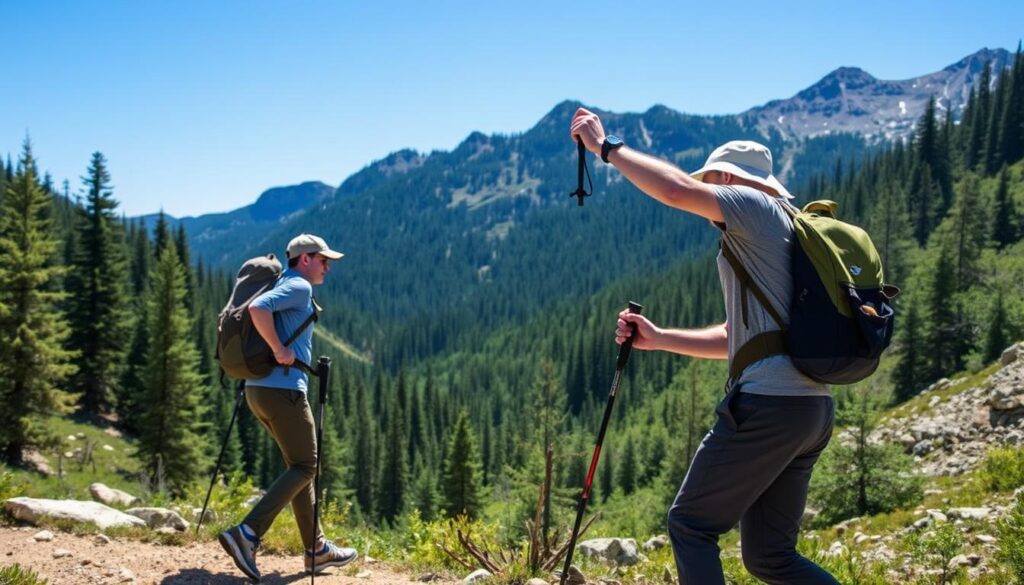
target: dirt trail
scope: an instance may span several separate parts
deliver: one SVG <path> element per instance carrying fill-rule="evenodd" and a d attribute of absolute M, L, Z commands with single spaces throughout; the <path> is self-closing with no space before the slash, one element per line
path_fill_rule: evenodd
<path fill-rule="evenodd" d="M 117 538 L 106 544 L 99 543 L 96 536 L 80 536 L 54 531 L 55 538 L 49 542 L 37 542 L 32 537 L 42 529 L 34 527 L 0 527 L 0 567 L 16 563 L 33 570 L 52 585 L 112 585 L 121 583 L 145 585 L 238 585 L 249 583 L 215 541 L 174 546 L 169 546 Z M 402 574 L 380 562 L 367 563 L 361 558 L 352 565 L 339 569 L 330 569 L 316 577 L 315 582 L 324 585 L 399 585 L 420 583 L 421 574 Z M 263 576 L 262 583 L 268 585 L 298 584 L 308 582 L 309 576 L 302 572 L 302 557 L 263 554 L 256 557 Z M 451 585 L 461 581 L 447 579 L 430 581 L 436 585 Z M 57 558 L 64 550 L 71 554 Z"/>

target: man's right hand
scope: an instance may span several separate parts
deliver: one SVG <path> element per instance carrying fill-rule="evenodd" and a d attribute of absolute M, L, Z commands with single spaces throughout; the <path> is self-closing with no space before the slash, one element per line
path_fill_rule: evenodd
<path fill-rule="evenodd" d="M 290 348 L 286 346 L 282 346 L 279 350 L 274 350 L 274 357 L 277 362 L 282 365 L 289 366 L 295 362 L 296 356 L 295 352 Z"/>
<path fill-rule="evenodd" d="M 600 119 L 596 114 L 584 108 L 580 107 L 575 113 L 570 126 L 570 136 L 574 141 L 578 139 L 582 140 L 586 149 L 600 157 L 602 145 L 605 139 L 605 132 Z"/>
<path fill-rule="evenodd" d="M 615 332 L 616 338 L 616 343 L 621 344 L 631 337 L 633 338 L 632 347 L 639 350 L 647 350 L 658 349 L 657 340 L 662 331 L 645 317 L 636 313 L 630 313 L 627 308 L 619 313 Z M 630 325 L 636 326 L 634 331 Z"/>

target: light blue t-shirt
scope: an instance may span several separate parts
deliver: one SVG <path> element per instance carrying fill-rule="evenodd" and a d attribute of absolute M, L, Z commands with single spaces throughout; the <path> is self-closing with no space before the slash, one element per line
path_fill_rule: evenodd
<path fill-rule="evenodd" d="M 287 269 L 273 288 L 256 298 L 249 306 L 273 312 L 275 328 L 281 342 L 284 343 L 314 311 L 311 284 L 297 272 L 291 269 Z M 300 368 L 279 366 L 274 368 L 271 374 L 263 378 L 248 381 L 246 385 L 286 389 L 306 392 L 308 387 L 307 376 Z M 298 359 L 311 366 L 313 325 L 311 323 L 290 346 Z"/>
<path fill-rule="evenodd" d="M 749 186 L 715 186 L 716 196 L 725 222 L 724 226 L 715 224 L 724 231 L 722 235 L 751 277 L 772 303 L 785 323 L 789 323 L 789 302 L 792 296 L 791 256 L 795 238 L 792 220 L 781 205 L 790 205 Z M 743 294 L 739 281 L 728 262 L 720 252 L 716 260 L 725 301 L 728 326 L 729 360 L 748 340 L 761 333 L 780 329 L 752 293 Z M 797 369 L 788 355 L 773 355 L 747 366 L 736 382 L 741 392 L 780 396 L 818 396 L 829 395 L 828 387 L 808 377 Z"/>

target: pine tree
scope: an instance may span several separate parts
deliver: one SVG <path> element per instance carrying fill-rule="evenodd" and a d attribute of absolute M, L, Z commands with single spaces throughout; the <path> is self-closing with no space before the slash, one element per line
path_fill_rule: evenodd
<path fill-rule="evenodd" d="M 482 510 L 480 457 L 467 412 L 463 409 L 459 415 L 448 445 L 442 481 L 443 508 L 447 517 L 454 517 L 464 514 L 471 518 L 476 518 Z"/>
<path fill-rule="evenodd" d="M 1007 317 L 1002 289 L 997 291 L 996 296 L 988 322 L 987 333 L 985 338 L 984 351 L 984 360 L 989 363 L 999 358 L 1001 354 L 1009 344 L 1009 341 L 1006 329 Z"/>
<path fill-rule="evenodd" d="M 397 395 L 392 401 L 387 422 L 383 452 L 384 459 L 382 464 L 378 495 L 378 503 L 379 515 L 382 520 L 391 522 L 402 513 L 407 490 L 408 474 L 406 455 L 406 435 L 404 417 Z"/>
<path fill-rule="evenodd" d="M 1003 249 L 1008 245 L 1017 241 L 1018 235 L 1019 218 L 1012 198 L 1009 193 L 1009 170 L 1005 165 L 999 174 L 998 185 L 994 196 L 992 237 L 999 249 Z"/>
<path fill-rule="evenodd" d="M 920 320 L 917 304 L 913 302 L 909 302 L 899 335 L 900 337 L 898 347 L 899 357 L 894 376 L 894 401 L 898 403 L 903 402 L 913 397 L 921 388 L 926 375 L 925 366 L 923 325 Z"/>
<path fill-rule="evenodd" d="M 109 410 L 117 393 L 115 388 L 121 377 L 131 326 L 126 291 L 128 277 L 121 226 L 113 212 L 118 205 L 110 190 L 110 178 L 103 155 L 97 151 L 93 156 L 84 181 L 87 192 L 85 204 L 78 221 L 76 247 L 67 281 L 69 300 L 70 347 L 79 354 L 76 360 L 78 371 L 73 380 L 74 388 L 82 394 L 82 404 L 86 411 L 96 413 Z"/>
<path fill-rule="evenodd" d="M 939 227 L 936 233 L 941 245 L 952 252 L 954 290 L 961 293 L 980 281 L 981 271 L 979 266 L 982 250 L 989 244 L 989 229 L 988 206 L 982 203 L 980 183 L 976 174 L 968 173 L 961 182 L 954 204 L 948 216 Z"/>
<path fill-rule="evenodd" d="M 149 341 L 147 350 L 146 397 L 139 439 L 139 455 L 148 476 L 153 484 L 165 483 L 172 494 L 180 494 L 196 478 L 200 468 L 202 426 L 200 422 L 203 413 L 198 400 L 202 396 L 201 377 L 197 370 L 198 356 L 191 336 L 192 324 L 184 305 L 184 270 L 172 243 L 168 243 L 158 260 L 152 277 L 153 289 L 149 302 Z"/>
<path fill-rule="evenodd" d="M 356 381 L 355 451 L 354 456 L 354 488 L 356 501 L 361 509 L 369 516 L 373 516 L 376 510 L 377 479 L 375 439 L 375 430 L 372 425 L 373 419 L 367 397 L 368 392 L 362 381 Z"/>
<path fill-rule="evenodd" d="M 633 493 L 637 487 L 638 465 L 635 442 L 631 436 L 626 442 L 626 445 L 618 471 L 618 484 L 626 495 Z"/>
<path fill-rule="evenodd" d="M 927 360 L 927 381 L 933 381 L 947 374 L 953 373 L 961 367 L 963 355 L 961 349 L 965 340 L 961 330 L 960 313 L 954 296 L 956 267 L 950 251 L 944 245 L 940 247 L 929 285 L 927 305 L 928 325 L 926 332 L 925 344 Z"/>
<path fill-rule="evenodd" d="M 30 143 L 26 138 L 17 173 L 5 184 L 5 191 L 0 208 L 0 339 L 5 340 L 0 346 L 0 454 L 11 464 L 21 463 L 23 447 L 38 444 L 48 438 L 42 423 L 44 417 L 63 412 L 67 401 L 59 386 L 74 370 L 70 353 L 63 348 L 67 333 L 66 320 L 57 307 L 65 295 L 53 290 L 52 284 L 65 270 L 54 262 L 59 255 L 60 243 L 53 234 L 49 215 L 51 200 L 38 184 L 36 166 Z"/>

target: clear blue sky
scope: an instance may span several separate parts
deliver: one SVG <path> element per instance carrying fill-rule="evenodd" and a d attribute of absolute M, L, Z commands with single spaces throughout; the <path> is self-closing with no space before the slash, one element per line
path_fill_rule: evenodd
<path fill-rule="evenodd" d="M 177 216 L 229 210 L 251 203 L 266 188 L 318 179 L 334 186 L 369 162 L 405 146 L 424 151 L 452 148 L 472 131 L 511 133 L 525 131 L 562 99 L 575 99 L 611 111 L 642 111 L 658 103 L 692 114 L 736 113 L 769 100 L 791 96 L 840 66 L 858 66 L 881 79 L 905 79 L 940 69 L 983 47 L 1015 49 L 1024 32 L 1024 1 L 930 1 L 669 2 L 441 1 L 398 2 L 132 1 L 7 1 L 2 4 L 4 55 L 0 88 L 0 152 L 16 157 L 27 132 L 42 168 L 77 191 L 92 152 L 101 150 L 108 159 L 116 196 L 128 216 L 163 210 Z"/>

